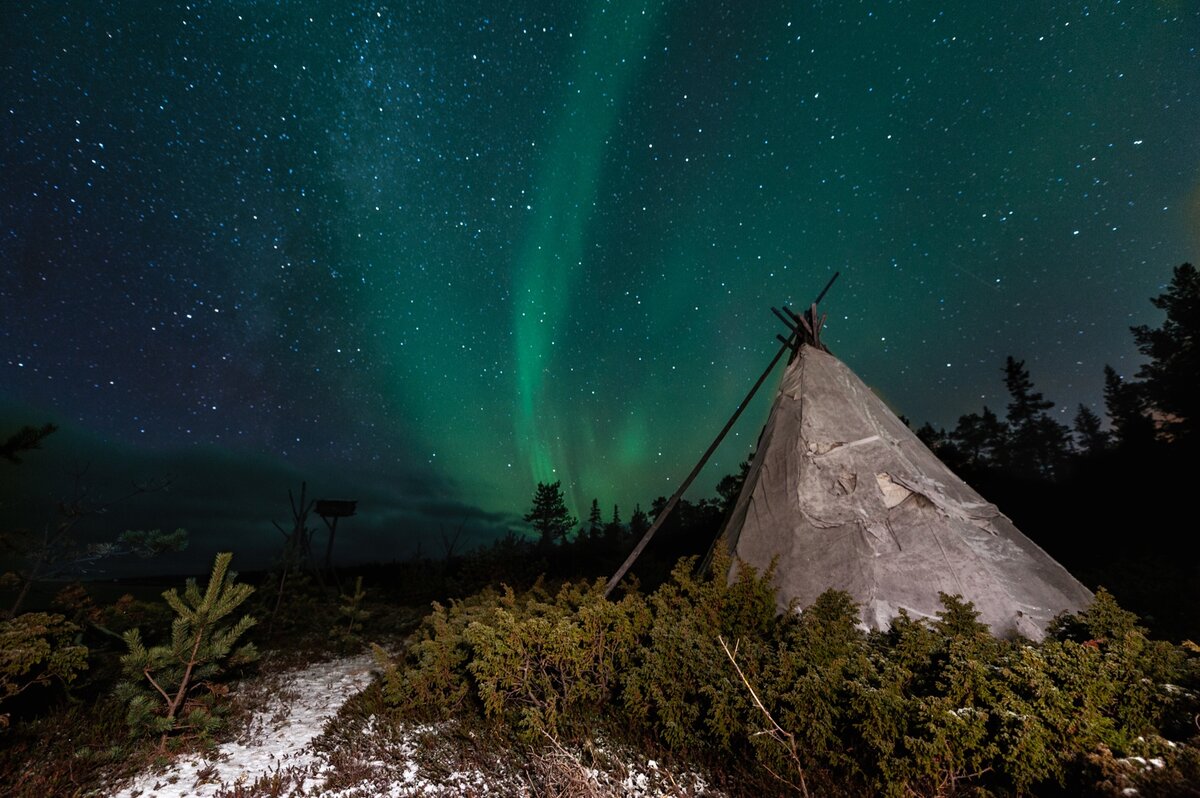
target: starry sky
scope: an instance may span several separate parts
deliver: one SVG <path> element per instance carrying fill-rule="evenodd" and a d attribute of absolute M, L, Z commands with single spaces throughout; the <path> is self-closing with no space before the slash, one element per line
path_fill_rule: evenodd
<path fill-rule="evenodd" d="M 95 480 L 146 472 L 182 474 L 153 524 L 241 540 L 286 515 L 286 489 L 306 477 L 319 493 L 359 496 L 375 554 L 403 556 L 421 535 L 465 520 L 477 541 L 513 525 L 540 480 L 560 480 L 578 514 L 594 496 L 625 511 L 673 490 L 777 348 L 771 305 L 805 306 L 836 269 L 843 273 L 826 302 L 828 345 L 901 414 L 950 426 L 961 413 L 1005 405 L 1000 366 L 1008 353 L 1026 360 L 1036 385 L 1068 413 L 1079 401 L 1098 407 L 1105 362 L 1130 375 L 1139 363 L 1127 326 L 1159 321 L 1147 298 L 1161 291 L 1173 267 L 1200 255 L 1200 11 L 1180 0 L 1006 3 L 575 0 L 571 2 L 308 2 L 122 3 L 91 1 L 8 3 L 0 13 L 0 418 L 8 428 L 52 419 L 64 427 L 20 478 L 43 481 L 86 451 Z M 773 380 L 697 485 L 702 496 L 746 455 L 765 417 Z"/>

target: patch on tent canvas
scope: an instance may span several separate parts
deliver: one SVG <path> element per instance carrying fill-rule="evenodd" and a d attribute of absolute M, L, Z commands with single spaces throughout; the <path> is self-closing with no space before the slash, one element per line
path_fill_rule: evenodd
<path fill-rule="evenodd" d="M 968 517 L 968 522 L 977 528 L 993 536 L 1000 536 L 996 527 L 989 518 L 972 517 Z"/>
<path fill-rule="evenodd" d="M 910 489 L 894 481 L 888 472 L 876 473 L 876 479 L 886 507 L 890 509 L 900 504 L 915 492 Z"/>
<path fill-rule="evenodd" d="M 891 547 L 886 545 L 891 543 L 891 537 L 889 532 L 884 525 L 876 522 L 860 521 L 857 525 L 864 534 L 864 538 L 868 544 L 877 555 L 881 552 L 880 545 L 889 548 Z"/>
<path fill-rule="evenodd" d="M 1034 642 L 1039 642 L 1045 638 L 1045 630 L 1040 622 L 1020 611 L 1018 611 L 1015 618 L 1014 627 L 1019 635 Z"/>
<path fill-rule="evenodd" d="M 880 436 L 876 434 L 848 442 L 840 442 L 842 441 L 817 443 L 809 441 L 808 446 L 809 453 L 815 456 L 822 456 L 838 449 L 850 448 L 874 442 L 880 440 Z"/>
<path fill-rule="evenodd" d="M 949 517 L 964 520 L 993 535 L 999 534 L 990 521 L 1000 514 L 998 509 L 990 503 L 965 501 L 952 498 L 945 493 L 941 484 L 933 480 L 921 478 L 907 478 L 899 476 L 889 477 L 897 484 L 906 488 L 913 493 L 922 496 Z"/>
<path fill-rule="evenodd" d="M 892 524 L 890 518 L 885 520 L 885 525 L 895 545 L 897 551 L 903 551 L 903 547 L 901 543 L 900 538 Z"/>
<path fill-rule="evenodd" d="M 816 529 L 832 529 L 846 526 L 846 521 L 839 519 L 828 519 L 817 516 L 802 507 L 798 511 L 810 525 Z"/>

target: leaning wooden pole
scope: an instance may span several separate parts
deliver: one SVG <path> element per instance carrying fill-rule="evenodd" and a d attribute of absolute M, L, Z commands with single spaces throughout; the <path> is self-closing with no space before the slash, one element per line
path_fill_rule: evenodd
<path fill-rule="evenodd" d="M 605 597 L 609 596 L 637 559 L 706 464 L 709 458 L 720 444 L 779 360 L 783 353 L 792 347 L 786 342 L 777 352 L 758 379 L 690 473 L 671 497 L 654 521 L 624 562 L 608 582 L 604 593 Z"/>
<path fill-rule="evenodd" d="M 724 438 L 753 398 L 756 393 L 786 351 L 794 350 L 798 345 L 799 329 L 794 331 L 783 343 L 763 372 L 692 470 L 668 501 L 662 510 L 631 552 L 606 585 L 604 595 L 607 598 L 626 574 L 668 517 Z M 824 297 L 841 272 L 836 272 L 829 281 L 818 297 L 818 302 Z"/>

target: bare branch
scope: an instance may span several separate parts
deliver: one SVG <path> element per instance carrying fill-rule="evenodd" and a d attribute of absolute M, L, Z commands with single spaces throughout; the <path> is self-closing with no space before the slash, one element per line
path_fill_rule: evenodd
<path fill-rule="evenodd" d="M 150 673 L 149 668 L 144 668 L 144 674 L 152 685 L 162 696 L 167 703 L 170 704 L 171 700 L 167 693 L 163 689 L 156 681 Z"/>
<path fill-rule="evenodd" d="M 775 720 L 763 703 L 736 661 L 735 653 L 731 652 L 723 637 L 717 636 L 720 644 L 741 680 L 749 692 L 754 704 L 771 724 L 771 729 L 766 731 L 771 737 L 785 746 L 793 762 L 800 781 L 798 787 L 805 798 L 809 796 L 805 780 L 803 767 L 800 761 L 794 735 L 781 727 Z M 791 783 L 771 772 L 778 778 L 786 783 Z M 735 652 L 740 641 L 736 641 L 735 646 Z"/>

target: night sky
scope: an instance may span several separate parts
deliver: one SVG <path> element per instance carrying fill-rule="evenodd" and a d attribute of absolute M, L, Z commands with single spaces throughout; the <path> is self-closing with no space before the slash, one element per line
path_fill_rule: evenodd
<path fill-rule="evenodd" d="M 561 479 L 577 513 L 594 497 L 623 509 L 673 491 L 778 346 L 771 304 L 806 305 L 836 269 L 843 274 L 826 302 L 828 345 L 901 414 L 947 426 L 984 403 L 1003 411 L 1003 357 L 1025 358 L 1037 386 L 1069 416 L 1079 401 L 1098 407 L 1105 362 L 1130 375 L 1139 363 L 1127 326 L 1161 319 L 1147 299 L 1161 291 L 1175 265 L 1200 257 L 1200 11 L 1190 2 L 795 2 L 288 3 L 243 1 L 162 5 L 90 1 L 8 3 L 0 13 L 0 411 L 6 429 L 53 419 L 65 428 L 12 473 L 36 482 L 89 452 L 95 480 L 165 472 L 177 476 L 170 500 L 152 500 L 158 527 L 190 526 L 199 536 L 274 535 L 264 517 L 286 518 L 286 488 L 306 477 L 318 492 L 362 498 L 361 530 L 374 529 L 373 556 L 405 556 L 419 537 L 467 519 L 469 535 L 486 540 L 527 508 L 536 481 Z M 773 380 L 697 486 L 703 495 L 748 452 L 764 419 Z"/>

